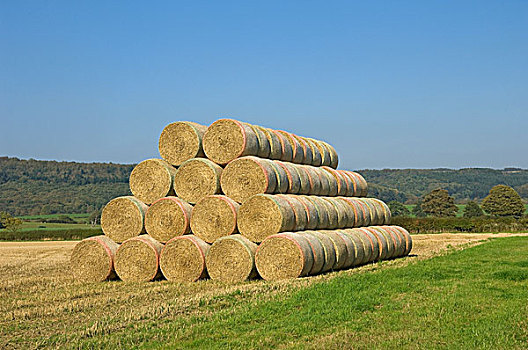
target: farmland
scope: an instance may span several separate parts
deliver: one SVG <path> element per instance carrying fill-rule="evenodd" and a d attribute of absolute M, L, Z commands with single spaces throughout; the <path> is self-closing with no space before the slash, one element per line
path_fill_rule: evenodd
<path fill-rule="evenodd" d="M 68 259 L 75 242 L 0 242 L 0 271 L 3 276 L 10 276 L 0 282 L 4 298 L 0 308 L 0 348 L 37 347 L 123 348 L 133 347 L 270 347 L 385 347 L 422 348 L 449 347 L 462 348 L 523 348 L 528 338 L 527 307 L 525 301 L 528 296 L 528 265 L 525 257 L 528 252 L 528 237 L 497 238 L 479 245 L 475 245 L 491 237 L 502 237 L 508 235 L 462 235 L 413 235 L 415 246 L 409 258 L 367 265 L 357 269 L 288 281 L 276 282 L 252 281 L 234 285 L 226 285 L 208 280 L 190 284 L 180 284 L 163 281 L 141 284 L 114 281 L 96 284 L 82 284 L 73 280 L 68 269 Z"/>

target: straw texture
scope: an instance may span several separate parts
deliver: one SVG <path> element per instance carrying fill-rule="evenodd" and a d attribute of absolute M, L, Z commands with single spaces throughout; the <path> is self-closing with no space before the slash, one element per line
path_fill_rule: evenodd
<path fill-rule="evenodd" d="M 173 238 L 167 242 L 161 253 L 160 260 L 160 264 L 161 270 L 166 279 L 170 281 L 185 282 L 193 282 L 208 276 L 206 268 L 205 257 L 211 246 L 194 235 L 186 235 Z"/>
<path fill-rule="evenodd" d="M 206 242 L 211 243 L 222 237 L 231 235 L 237 231 L 237 215 L 240 205 L 228 197 L 220 195 L 206 196 L 198 202 L 194 207 L 192 212 L 191 223 L 192 232 L 197 236 Z"/>
<path fill-rule="evenodd" d="M 148 235 L 142 235 L 127 240 L 120 246 L 115 255 L 115 269 L 117 274 L 121 280 L 129 282 L 147 282 L 161 277 L 159 269 L 159 257 L 163 245 Z"/>
<path fill-rule="evenodd" d="M 147 204 L 151 204 L 158 199 L 170 195 L 174 195 L 173 185 L 174 177 L 176 173 L 176 169 L 167 162 L 161 159 L 148 159 L 138 164 L 132 171 L 129 180 L 130 189 L 133 195 L 141 201 Z"/>
<path fill-rule="evenodd" d="M 206 256 L 206 262 L 207 270 L 211 279 L 228 283 L 241 282 L 257 276 L 257 272 L 255 266 L 255 254 L 257 249 L 257 245 L 241 235 L 231 235 L 231 236 L 219 238 L 211 247 Z"/>
<path fill-rule="evenodd" d="M 101 235 L 84 239 L 75 246 L 71 254 L 70 263 L 71 270 L 75 279 L 84 282 L 100 282 L 115 277 L 114 266 L 114 257 L 119 245 L 106 236 Z"/>
<path fill-rule="evenodd" d="M 205 156 L 202 147 L 202 139 L 207 127 L 193 122 L 181 121 L 179 122 L 171 123 L 164 128 L 160 136 L 158 144 L 159 151 L 162 158 L 169 163 L 175 166 L 178 166 L 188 159 Z"/>
<path fill-rule="evenodd" d="M 144 219 L 148 206 L 143 203 L 134 197 L 130 196 L 125 196 L 123 197 L 118 197 L 110 201 L 103 209 L 101 216 L 101 227 L 103 231 L 109 238 L 118 243 L 121 243 L 128 239 L 139 235 L 145 232 L 144 225 Z"/>
<path fill-rule="evenodd" d="M 186 161 L 179 167 L 174 177 L 174 189 L 178 197 L 190 203 L 196 203 L 206 196 L 221 193 L 220 184 L 220 179 L 223 169 L 215 163 L 207 159 L 201 158 L 194 158 Z"/>
<path fill-rule="evenodd" d="M 190 233 L 190 229 L 191 213 L 193 209 L 192 205 L 176 197 L 166 197 L 158 200 L 149 207 L 145 215 L 145 228 L 147 233 L 152 237 L 160 242 L 164 243 L 175 237 Z"/>

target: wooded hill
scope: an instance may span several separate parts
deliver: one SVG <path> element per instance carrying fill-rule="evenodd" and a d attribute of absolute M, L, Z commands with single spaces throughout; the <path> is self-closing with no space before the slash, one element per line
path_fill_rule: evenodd
<path fill-rule="evenodd" d="M 100 208 L 114 197 L 130 194 L 128 187 L 128 177 L 134 165 L 127 165 L 108 163 L 88 163 L 24 160 L 16 158 L 0 157 L 0 211 L 6 211 L 14 215 L 30 215 L 64 213 L 88 213 Z M 447 189 L 457 202 L 463 202 L 468 199 L 482 200 L 494 185 L 505 184 L 515 188 L 524 200 L 528 200 L 528 170 L 510 168 L 501 170 L 483 168 L 457 169 L 409 169 L 363 170 L 359 171 L 370 184 L 369 195 L 379 198 L 387 202 L 394 200 L 413 204 L 422 196 L 434 189 L 441 188 Z"/>

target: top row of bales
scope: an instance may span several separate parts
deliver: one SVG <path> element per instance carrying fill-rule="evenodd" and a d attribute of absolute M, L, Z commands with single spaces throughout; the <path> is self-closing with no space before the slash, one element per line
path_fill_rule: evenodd
<path fill-rule="evenodd" d="M 257 157 L 315 166 L 326 166 L 336 169 L 338 165 L 338 155 L 334 148 L 326 142 L 296 135 L 285 131 L 275 130 L 230 119 L 221 119 L 216 121 L 208 127 L 192 122 L 177 122 L 166 125 L 159 139 L 159 150 L 161 157 L 173 166 L 179 166 L 187 160 L 193 158 L 206 157 L 215 163 L 223 166 L 235 159 L 245 156 L 257 156 Z"/>

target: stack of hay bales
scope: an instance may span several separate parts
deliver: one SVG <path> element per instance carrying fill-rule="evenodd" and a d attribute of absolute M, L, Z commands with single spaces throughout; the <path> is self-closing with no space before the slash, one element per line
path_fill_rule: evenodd
<path fill-rule="evenodd" d="M 164 278 L 170 281 L 191 282 L 206 278 L 231 283 L 259 277 L 269 280 L 301 277 L 349 268 L 376 261 L 407 256 L 412 248 L 412 238 L 404 228 L 389 225 L 391 216 L 388 206 L 376 198 L 367 198 L 368 184 L 359 173 L 338 169 L 338 155 L 334 148 L 326 142 L 229 119 L 220 119 L 208 127 L 191 122 L 176 122 L 165 127 L 159 139 L 159 152 L 163 159 L 149 159 L 137 164 L 130 176 L 130 189 L 133 195 L 112 199 L 102 211 L 101 224 L 105 236 L 92 237 L 79 243 L 72 252 L 71 263 L 74 276 L 81 281 L 101 281 L 118 277 L 123 281 L 144 282 Z"/>

